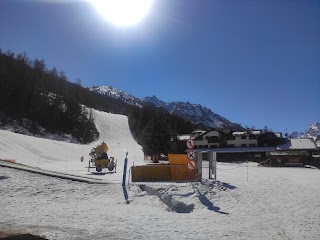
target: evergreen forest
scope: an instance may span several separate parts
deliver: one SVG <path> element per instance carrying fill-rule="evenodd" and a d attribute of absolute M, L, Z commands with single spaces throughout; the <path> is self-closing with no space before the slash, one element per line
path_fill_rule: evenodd
<path fill-rule="evenodd" d="M 94 117 L 92 113 L 92 109 L 114 113 L 128 116 L 130 129 L 137 142 L 143 146 L 145 152 L 151 155 L 160 152 L 166 152 L 167 147 L 171 136 L 175 134 L 186 133 L 190 132 L 196 128 L 196 126 L 182 118 L 152 106 L 145 106 L 141 108 L 128 104 L 116 99 L 93 92 L 82 86 L 79 78 L 72 82 L 67 79 L 65 71 L 56 69 L 57 68 L 48 69 L 44 59 L 37 59 L 31 60 L 26 53 L 15 54 L 11 51 L 3 52 L 0 48 L 0 122 L 2 126 L 13 119 L 22 122 L 26 119 L 31 123 L 27 126 L 29 131 L 35 135 L 39 134 L 40 130 L 44 128 L 47 132 L 54 133 L 64 133 L 71 134 L 80 143 L 88 143 L 93 141 L 98 138 L 99 134 L 94 123 Z"/>

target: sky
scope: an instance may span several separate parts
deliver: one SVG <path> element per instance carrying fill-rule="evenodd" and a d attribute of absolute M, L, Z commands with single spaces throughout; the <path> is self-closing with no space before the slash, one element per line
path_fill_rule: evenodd
<path fill-rule="evenodd" d="M 123 27 L 112 24 L 101 15 L 90 1 L 60 0 L 0 0 L 0 48 L 4 51 L 10 50 L 16 53 L 26 52 L 31 59 L 44 59 L 49 69 L 54 67 L 65 72 L 70 82 L 75 82 L 79 77 L 83 86 L 101 85 L 114 87 L 140 98 L 154 95 L 164 101 L 187 101 L 204 106 L 229 120 L 249 127 L 262 128 L 267 127 L 280 132 L 304 131 L 312 123 L 320 120 L 320 2 L 316 0 L 177 0 L 154 0 L 148 14 L 136 25 Z"/>

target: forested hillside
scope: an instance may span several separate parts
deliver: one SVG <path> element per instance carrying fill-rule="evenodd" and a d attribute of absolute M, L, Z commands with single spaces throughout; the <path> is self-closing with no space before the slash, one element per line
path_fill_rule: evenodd
<path fill-rule="evenodd" d="M 92 142 L 99 134 L 94 124 L 94 118 L 88 109 L 81 108 L 82 105 L 99 110 L 126 115 L 129 117 L 129 126 L 134 136 L 140 144 L 144 143 L 143 139 L 145 135 L 150 135 L 147 126 L 150 126 L 155 119 L 162 121 L 167 124 L 165 136 L 181 133 L 191 132 L 196 126 L 181 118 L 152 107 L 147 107 L 139 108 L 122 102 L 115 99 L 92 92 L 81 86 L 81 79 L 76 79 L 75 83 L 68 81 L 65 73 L 54 68 L 48 69 L 44 60 L 37 59 L 33 60 L 29 59 L 26 53 L 16 55 L 9 51 L 3 53 L 0 48 L 0 112 L 3 113 L 0 122 L 3 127 L 9 119 L 13 119 L 22 122 L 26 119 L 31 123 L 27 125 L 29 131 L 35 134 L 39 134 L 43 128 L 52 133 L 58 132 L 71 134 L 81 143 L 85 143 Z"/>

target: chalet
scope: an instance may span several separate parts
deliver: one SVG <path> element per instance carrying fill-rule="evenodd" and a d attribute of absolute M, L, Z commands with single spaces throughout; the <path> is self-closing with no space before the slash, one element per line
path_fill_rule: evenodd
<path fill-rule="evenodd" d="M 257 131 L 255 131 L 255 135 L 253 132 L 245 131 L 247 132 L 234 132 L 227 137 L 227 146 L 230 147 L 257 147 L 258 145 L 258 134 L 260 135 L 261 133 Z"/>
<path fill-rule="evenodd" d="M 190 134 L 174 136 L 171 140 L 171 153 L 185 153 L 187 148 L 186 145 L 186 141 L 192 136 L 195 142 L 194 151 L 201 152 L 203 160 L 207 160 L 206 156 L 208 151 L 212 151 L 216 152 L 218 161 L 252 161 L 261 162 L 266 161 L 269 166 L 302 166 L 306 164 L 310 164 L 316 166 L 320 166 L 319 155 L 319 149 L 313 139 L 283 139 L 281 133 L 268 132 L 263 130 L 241 131 L 232 132 L 230 129 L 211 129 L 207 131 L 197 130 Z"/>
<path fill-rule="evenodd" d="M 319 165 L 320 164 L 314 161 L 318 161 L 313 157 L 317 150 L 317 146 L 312 138 L 296 138 L 292 139 L 287 139 L 286 143 L 283 144 L 276 147 L 276 150 L 271 152 L 268 154 L 271 160 L 270 163 L 271 166 L 303 166 L 307 164 Z"/>
<path fill-rule="evenodd" d="M 186 150 L 186 141 L 192 136 L 194 139 L 195 145 L 194 147 L 195 151 L 199 151 L 203 152 L 203 159 L 206 160 L 206 152 L 212 150 L 216 152 L 218 160 L 225 161 L 262 161 L 267 159 L 267 153 L 275 150 L 276 142 L 281 142 L 282 137 L 279 139 L 274 133 L 261 130 L 246 131 L 238 132 L 232 132 L 231 129 L 223 128 L 218 129 L 211 129 L 207 131 L 196 130 L 189 135 L 177 135 L 172 138 L 170 144 L 171 148 L 168 152 L 173 153 L 184 153 Z"/>
<path fill-rule="evenodd" d="M 224 133 L 220 131 L 215 129 L 211 129 L 211 130 L 204 132 L 196 137 L 195 140 L 195 148 L 218 148 L 222 146 L 223 144 Z"/>

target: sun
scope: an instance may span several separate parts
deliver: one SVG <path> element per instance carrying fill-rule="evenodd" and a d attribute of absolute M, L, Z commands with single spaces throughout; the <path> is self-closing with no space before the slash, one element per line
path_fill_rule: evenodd
<path fill-rule="evenodd" d="M 144 17 L 149 11 L 151 7 L 153 0 L 90 0 L 100 14 L 106 18 L 110 22 L 115 25 L 122 26 L 129 26 L 134 25 L 141 21 Z"/>

